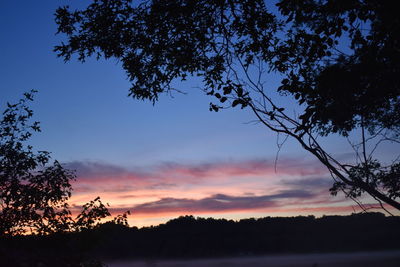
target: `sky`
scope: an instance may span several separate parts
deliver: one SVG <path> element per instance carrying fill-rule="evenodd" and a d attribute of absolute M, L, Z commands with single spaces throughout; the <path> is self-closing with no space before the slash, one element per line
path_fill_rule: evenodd
<path fill-rule="evenodd" d="M 215 113 L 208 110 L 211 99 L 198 89 L 199 83 L 192 79 L 185 83 L 176 83 L 177 87 L 187 93 L 162 96 L 156 104 L 135 100 L 128 97 L 129 82 L 119 63 L 113 59 L 109 61 L 90 59 L 83 64 L 74 59 L 66 63 L 53 52 L 53 47 L 63 41 L 63 36 L 56 35 L 56 26 L 53 15 L 57 7 L 68 4 L 74 7 L 82 7 L 89 1 L 45 0 L 38 1 L 16 0 L 0 2 L 0 107 L 2 111 L 6 102 L 14 102 L 30 89 L 39 90 L 33 103 L 34 119 L 41 122 L 42 132 L 33 136 L 30 142 L 36 149 L 50 151 L 53 159 L 59 160 L 67 168 L 76 170 L 77 179 L 73 184 L 74 189 L 70 204 L 77 209 L 83 204 L 98 196 L 108 203 L 113 215 L 129 210 L 133 213 L 129 218 L 130 225 L 140 226 L 155 225 L 181 215 L 236 219 L 249 217 L 348 214 L 357 209 L 357 205 L 340 195 L 334 197 L 328 194 L 332 181 L 324 167 L 304 151 L 293 140 L 288 140 L 278 155 L 277 136 L 259 124 L 248 110 L 233 109 Z M 351 152 L 345 140 L 333 137 L 323 141 L 326 149 L 342 159 L 348 158 Z M 278 82 L 272 76 L 271 83 Z"/>

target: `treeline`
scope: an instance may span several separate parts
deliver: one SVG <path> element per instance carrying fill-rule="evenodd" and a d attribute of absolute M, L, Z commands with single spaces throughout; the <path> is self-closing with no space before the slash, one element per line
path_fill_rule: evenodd
<path fill-rule="evenodd" d="M 94 252 L 113 257 L 211 257 L 233 255 L 250 255 L 275 253 L 331 252 L 336 251 L 377 250 L 400 248 L 400 217 L 386 217 L 380 213 L 369 213 L 347 216 L 325 216 L 317 219 L 313 216 L 303 217 L 269 217 L 258 219 L 245 219 L 238 221 L 208 218 L 195 218 L 191 216 L 180 217 L 158 226 L 139 229 L 134 228 L 104 227 L 98 229 L 99 243 Z"/>
<path fill-rule="evenodd" d="M 123 226 L 112 223 L 105 223 L 94 229 L 70 234 L 55 234 L 43 237 L 35 236 L 21 236 L 1 240 L 3 253 L 7 253 L 8 257 L 12 257 L 13 251 L 19 255 L 23 252 L 31 257 L 43 258 L 47 255 L 64 260 L 76 258 L 78 262 L 85 258 L 107 259 L 118 258 L 181 258 L 204 257 L 239 256 L 284 253 L 333 252 L 346 251 L 400 249 L 400 217 L 386 217 L 380 213 L 366 213 L 347 216 L 325 216 L 317 219 L 313 216 L 283 217 L 269 217 L 258 219 L 245 219 L 238 221 L 208 218 L 196 218 L 192 216 L 179 217 L 159 226 L 140 228 Z"/>

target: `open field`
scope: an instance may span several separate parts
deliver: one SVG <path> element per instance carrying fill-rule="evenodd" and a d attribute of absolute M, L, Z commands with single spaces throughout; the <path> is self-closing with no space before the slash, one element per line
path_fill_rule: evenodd
<path fill-rule="evenodd" d="M 332 267 L 336 266 L 367 267 L 396 267 L 400 266 L 400 251 L 385 251 L 383 252 L 367 252 L 345 253 L 302 254 L 273 255 L 254 257 L 238 257 L 228 258 L 206 259 L 180 260 L 144 260 L 113 262 L 108 263 L 108 267 L 128 267 L 132 266 L 137 267 L 182 267 L 186 266 L 201 267 L 226 267 L 237 266 L 260 267 Z"/>

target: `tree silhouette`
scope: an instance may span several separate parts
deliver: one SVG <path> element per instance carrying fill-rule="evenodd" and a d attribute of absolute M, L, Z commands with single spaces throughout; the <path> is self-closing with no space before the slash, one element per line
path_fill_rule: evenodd
<path fill-rule="evenodd" d="M 31 90 L 15 104 L 8 103 L 0 123 L 0 236 L 6 235 L 10 236 L 28 233 L 41 235 L 59 232 L 77 232 L 96 227 L 101 223 L 101 219 L 111 215 L 107 208 L 98 197 L 83 206 L 83 210 L 74 218 L 71 212 L 68 202 L 72 192 L 71 181 L 75 179 L 74 171 L 66 169 L 57 161 L 50 163 L 50 153 L 46 151 L 35 152 L 32 146 L 26 144 L 34 132 L 40 132 L 39 122 L 30 122 L 34 112 L 28 106 L 36 91 Z M 127 226 L 127 212 L 114 218 L 113 223 Z"/>
<path fill-rule="evenodd" d="M 234 107 L 249 108 L 260 122 L 269 129 L 287 137 L 291 137 L 326 166 L 335 181 L 331 193 L 336 194 L 341 191 L 365 208 L 357 199 L 364 193 L 370 194 L 383 208 L 385 203 L 399 210 L 400 178 L 399 155 L 395 155 L 392 160 L 382 160 L 375 151 L 385 142 L 399 143 L 400 131 L 399 62 L 400 54 L 398 33 L 400 29 L 394 1 L 363 0 L 337 1 L 330 0 L 318 1 L 281 0 L 277 3 L 278 11 L 274 12 L 268 9 L 264 0 L 222 0 L 218 1 L 202 0 L 144 1 L 136 5 L 128 0 L 95 0 L 84 10 L 70 11 L 68 7 L 59 7 L 56 12 L 58 32 L 67 35 L 67 42 L 55 47 L 55 51 L 68 62 L 74 53 L 82 63 L 89 56 L 116 58 L 121 62 L 132 84 L 129 95 L 135 98 L 157 101 L 159 94 L 176 90 L 170 83 L 174 80 L 184 80 L 189 76 L 199 76 L 203 82 L 203 90 L 216 98 L 217 103 L 210 103 L 210 110 L 216 112 L 223 108 Z M 318 138 L 336 133 L 344 138 L 358 138 L 352 144 L 355 154 L 354 160 L 346 162 L 334 157 L 323 148 Z M 289 107 L 276 100 L 274 91 L 278 91 L 281 95 L 292 96 L 296 105 Z M 281 78 L 281 84 L 274 90 L 268 89 L 270 72 Z"/>
<path fill-rule="evenodd" d="M 0 122 L 0 225 L 0 234 L 10 235 L 21 234 L 28 231 L 40 233 L 48 233 L 60 230 L 68 230 L 70 225 L 70 212 L 66 201 L 71 196 L 71 181 L 75 176 L 71 171 L 64 169 L 57 160 L 49 167 L 50 155 L 45 151 L 34 152 L 32 146 L 24 144 L 34 132 L 40 131 L 39 122 L 29 123 L 33 113 L 26 103 L 33 100 L 33 91 L 25 94 L 23 98 L 16 104 L 9 104 L 3 114 L 3 118 Z"/>

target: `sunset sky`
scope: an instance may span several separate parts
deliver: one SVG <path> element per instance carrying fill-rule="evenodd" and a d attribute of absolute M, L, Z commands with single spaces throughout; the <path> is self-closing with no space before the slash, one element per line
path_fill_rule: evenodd
<path fill-rule="evenodd" d="M 84 65 L 74 60 L 66 64 L 51 50 L 62 40 L 62 36 L 56 36 L 56 27 L 53 14 L 58 6 L 68 4 L 75 7 L 81 7 L 89 1 L 19 0 L 0 2 L 0 106 L 3 111 L 6 101 L 15 102 L 26 90 L 35 89 L 39 91 L 34 102 L 35 119 L 41 121 L 42 132 L 32 137 L 31 144 L 38 150 L 52 151 L 52 158 L 64 163 L 66 167 L 77 171 L 77 180 L 73 185 L 74 189 L 71 203 L 77 207 L 98 196 L 110 204 L 114 215 L 131 209 L 130 224 L 138 226 L 158 224 L 176 216 L 191 214 L 197 216 L 236 219 L 249 217 L 339 214 L 348 214 L 358 209 L 355 203 L 344 199 L 343 194 L 333 197 L 328 193 L 332 182 L 326 169 L 291 140 L 287 141 L 277 157 L 277 136 L 256 122 L 248 110 L 233 109 L 215 113 L 208 110 L 210 99 L 196 87 L 201 85 L 194 79 L 176 86 L 188 94 L 163 95 L 154 106 L 149 102 L 142 102 L 128 98 L 129 83 L 117 60 L 88 60 Z M 335 136 L 323 141 L 328 151 L 343 160 L 351 160 L 351 149 L 346 141 Z M 381 153 L 391 154 L 398 148 L 388 146 Z M 271 85 L 277 84 L 277 80 L 271 76 Z"/>

